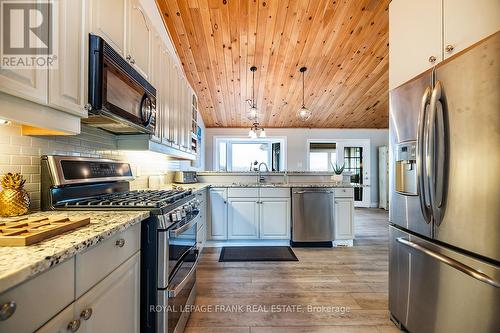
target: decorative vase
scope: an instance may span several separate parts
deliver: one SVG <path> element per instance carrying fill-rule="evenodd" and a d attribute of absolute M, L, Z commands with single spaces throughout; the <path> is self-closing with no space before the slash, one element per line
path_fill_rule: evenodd
<path fill-rule="evenodd" d="M 28 212 L 30 204 L 30 199 L 27 191 L 23 187 L 26 180 L 18 173 L 8 173 L 1 178 L 0 183 L 3 189 L 0 193 L 0 216 L 6 217 L 23 215 Z"/>
<path fill-rule="evenodd" d="M 343 180 L 343 175 L 341 174 L 334 174 L 333 177 L 334 182 L 341 183 Z"/>

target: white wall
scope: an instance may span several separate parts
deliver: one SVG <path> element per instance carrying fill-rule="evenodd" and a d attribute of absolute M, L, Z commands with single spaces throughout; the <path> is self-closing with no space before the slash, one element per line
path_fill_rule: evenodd
<path fill-rule="evenodd" d="M 370 139 L 371 161 L 370 175 L 371 181 L 371 200 L 373 205 L 378 202 L 378 174 L 377 147 L 384 145 L 388 145 L 388 129 L 316 129 L 294 128 L 283 128 L 275 129 L 271 128 L 266 130 L 267 137 L 277 136 L 286 138 L 287 155 L 287 170 L 307 170 L 307 140 L 326 139 L 330 140 L 343 139 Z M 207 170 L 214 170 L 213 156 L 214 152 L 214 136 L 241 137 L 246 137 L 248 134 L 248 129 L 244 128 L 207 128 L 205 132 L 205 147 L 206 151 L 205 156 L 206 161 L 205 164 Z"/>

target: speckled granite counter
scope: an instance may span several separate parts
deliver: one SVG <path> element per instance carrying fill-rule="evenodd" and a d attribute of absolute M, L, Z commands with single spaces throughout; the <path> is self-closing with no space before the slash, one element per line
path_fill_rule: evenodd
<path fill-rule="evenodd" d="M 27 216 L 90 216 L 92 222 L 86 226 L 49 239 L 34 245 L 23 247 L 0 247 L 0 293 L 45 271 L 57 264 L 99 243 L 115 234 L 141 222 L 149 216 L 149 212 L 143 211 L 124 211 L 118 212 L 114 211 L 100 212 L 89 211 L 59 212 L 40 212 L 31 214 Z M 10 218 L 0 218 L 0 221 L 6 221 Z"/>
<path fill-rule="evenodd" d="M 333 183 L 328 183 L 324 182 L 322 183 L 205 183 L 183 184 L 169 184 L 165 185 L 164 189 L 170 189 L 174 186 L 179 186 L 185 189 L 192 189 L 194 193 L 201 191 L 205 189 L 214 187 L 216 188 L 225 187 L 229 187 L 233 188 L 238 187 L 246 187 L 250 188 L 255 187 L 267 187 L 290 188 L 295 187 L 310 188 L 314 187 L 327 188 L 347 188 L 368 187 L 368 185 L 345 184 Z"/>

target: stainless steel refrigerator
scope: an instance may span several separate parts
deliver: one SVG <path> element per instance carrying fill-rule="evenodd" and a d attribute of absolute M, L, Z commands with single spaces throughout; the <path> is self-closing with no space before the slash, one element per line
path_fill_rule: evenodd
<path fill-rule="evenodd" d="M 390 237 L 389 304 L 391 315 L 394 321 L 413 333 L 452 332 L 500 332 L 500 33 L 497 33 L 440 64 L 390 92 Z"/>

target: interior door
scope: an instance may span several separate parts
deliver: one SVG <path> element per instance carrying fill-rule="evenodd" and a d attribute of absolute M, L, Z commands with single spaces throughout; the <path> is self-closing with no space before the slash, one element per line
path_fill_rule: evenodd
<path fill-rule="evenodd" d="M 500 32 L 465 53 L 454 58 L 445 64 L 437 67 L 437 79 L 442 87 L 442 100 L 446 123 L 444 131 L 438 130 L 437 137 L 443 136 L 447 146 L 445 150 L 449 157 L 449 166 L 445 175 L 449 180 L 443 184 L 444 200 L 442 206 L 444 214 L 441 223 L 434 228 L 434 237 L 440 241 L 495 260 L 500 262 L 500 207 L 499 203 L 500 193 L 500 97 L 498 93 L 500 89 Z M 435 179 L 441 178 L 437 174 Z"/>
<path fill-rule="evenodd" d="M 361 186 L 354 189 L 354 202 L 357 207 L 371 207 L 371 198 L 370 187 L 371 183 L 370 172 L 371 163 L 370 156 L 370 144 L 368 140 L 354 140 L 338 144 L 338 149 L 342 149 L 339 157 L 344 165 L 344 172 L 347 172 L 351 174 L 351 183 Z"/>

